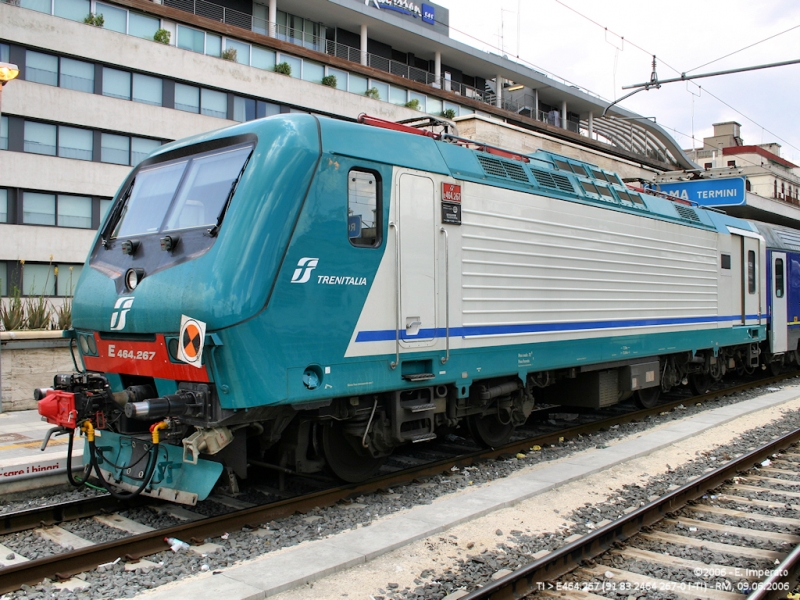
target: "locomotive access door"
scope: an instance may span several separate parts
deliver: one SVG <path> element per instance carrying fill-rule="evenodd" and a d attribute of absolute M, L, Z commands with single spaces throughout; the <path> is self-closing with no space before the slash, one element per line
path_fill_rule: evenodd
<path fill-rule="evenodd" d="M 429 178 L 404 173 L 399 177 L 399 199 L 398 206 L 400 269 L 400 324 L 399 322 L 401 345 L 407 347 L 430 346 L 434 341 L 436 328 L 435 317 L 435 214 L 434 182 Z"/>
<path fill-rule="evenodd" d="M 743 278 L 742 285 L 743 300 L 742 304 L 743 310 L 742 314 L 745 325 L 753 325 L 760 324 L 760 309 L 761 305 L 760 298 L 761 263 L 760 256 L 759 240 L 755 238 L 742 236 L 742 274 Z"/>
<path fill-rule="evenodd" d="M 788 348 L 787 315 L 786 253 L 771 252 L 771 266 L 772 272 L 770 296 L 771 302 L 770 334 L 771 352 L 776 353 L 786 352 Z"/>

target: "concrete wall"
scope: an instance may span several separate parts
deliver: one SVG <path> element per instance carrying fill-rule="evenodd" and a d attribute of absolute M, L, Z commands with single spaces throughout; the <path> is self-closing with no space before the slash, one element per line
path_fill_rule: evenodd
<path fill-rule="evenodd" d="M 61 338 L 61 332 L 1 332 L 0 337 L 0 409 L 4 412 L 33 409 L 37 407 L 33 395 L 33 390 L 38 387 L 51 387 L 55 374 L 67 372 L 72 373 L 74 369 L 67 342 Z"/>

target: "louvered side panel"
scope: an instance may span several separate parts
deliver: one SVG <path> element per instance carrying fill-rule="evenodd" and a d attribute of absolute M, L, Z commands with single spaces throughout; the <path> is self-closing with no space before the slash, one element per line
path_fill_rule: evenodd
<path fill-rule="evenodd" d="M 633 215 L 530 195 L 505 194 L 484 187 L 481 199 L 466 197 L 463 208 L 462 243 L 462 314 L 465 330 L 484 333 L 515 331 L 513 327 L 535 324 L 576 324 L 574 329 L 591 330 L 594 324 L 605 331 L 615 326 L 608 321 L 618 321 L 621 329 L 649 326 L 674 328 L 697 318 L 718 316 L 718 267 L 717 234 Z M 567 332 L 570 327 L 554 328 Z"/>

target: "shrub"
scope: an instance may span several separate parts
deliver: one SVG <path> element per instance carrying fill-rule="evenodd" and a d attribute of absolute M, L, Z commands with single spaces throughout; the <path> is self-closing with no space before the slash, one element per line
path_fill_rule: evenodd
<path fill-rule="evenodd" d="M 323 77 L 321 81 L 322 85 L 334 88 L 337 88 L 337 79 L 335 75 L 328 75 Z"/>
<path fill-rule="evenodd" d="M 288 62 L 282 62 L 275 65 L 274 71 L 287 76 L 291 76 L 292 71 L 291 66 Z"/>
<path fill-rule="evenodd" d="M 84 19 L 84 23 L 90 25 L 99 27 L 103 27 L 104 23 L 104 18 L 103 14 L 94 14 L 90 12 Z"/>
<path fill-rule="evenodd" d="M 455 118 L 456 114 L 455 110 L 453 109 L 445 109 L 441 114 L 441 116 L 447 119 L 451 120 Z"/>
<path fill-rule="evenodd" d="M 379 91 L 376 87 L 372 87 L 368 89 L 367 89 L 364 95 L 368 97 L 376 100 L 380 100 L 380 96 Z"/>
<path fill-rule="evenodd" d="M 415 110 L 420 110 L 420 103 L 418 99 L 412 99 L 405 104 L 405 107 Z"/>
<path fill-rule="evenodd" d="M 27 329 L 35 330 L 40 329 L 50 329 L 52 326 L 52 308 L 43 295 L 33 297 L 29 297 L 25 299 L 25 310 L 27 318 Z"/>
<path fill-rule="evenodd" d="M 55 309 L 55 319 L 56 329 L 63 330 L 71 329 L 72 307 L 72 298 L 69 297 L 64 299 L 63 305 Z"/>
<path fill-rule="evenodd" d="M 25 321 L 24 310 L 20 296 L 20 290 L 15 286 L 9 299 L 7 306 L 0 301 L 0 321 L 5 331 L 10 331 L 23 329 L 25 325 Z"/>
<path fill-rule="evenodd" d="M 236 61 L 237 57 L 237 50 L 233 48 L 227 48 L 221 52 L 221 58 L 225 60 L 232 61 Z"/>
<path fill-rule="evenodd" d="M 168 30 L 162 28 L 157 30 L 153 37 L 154 41 L 167 45 L 170 44 L 171 34 Z"/>

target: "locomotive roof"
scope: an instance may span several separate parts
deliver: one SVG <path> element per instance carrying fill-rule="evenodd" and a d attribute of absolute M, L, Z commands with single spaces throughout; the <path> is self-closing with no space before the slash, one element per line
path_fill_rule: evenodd
<path fill-rule="evenodd" d="M 337 154 L 385 164 L 435 173 L 461 180 L 516 190 L 682 224 L 686 226 L 727 233 L 727 226 L 756 232 L 756 228 L 748 222 L 694 205 L 674 202 L 628 187 L 616 173 L 602 169 L 596 165 L 543 150 L 524 156 L 502 150 L 484 151 L 469 147 L 478 143 L 468 140 L 453 143 L 434 139 L 426 135 L 417 135 L 312 115 L 293 114 L 268 117 L 192 137 L 162 146 L 155 154 L 206 141 L 246 133 L 258 134 L 264 127 L 266 121 L 281 119 L 287 121 L 317 119 L 323 153 Z"/>

